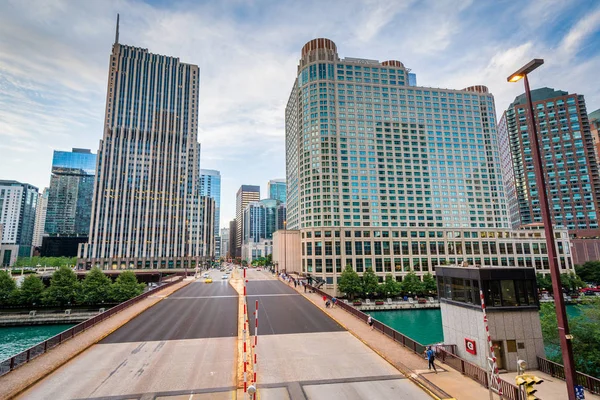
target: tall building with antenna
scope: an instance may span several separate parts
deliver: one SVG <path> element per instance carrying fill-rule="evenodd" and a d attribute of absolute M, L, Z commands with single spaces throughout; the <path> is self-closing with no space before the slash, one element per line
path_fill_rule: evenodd
<path fill-rule="evenodd" d="M 200 178 L 199 166 L 200 146 L 197 139 L 199 70 L 197 65 L 182 63 L 178 58 L 150 53 L 145 49 L 119 43 L 119 17 L 109 65 L 104 131 L 97 155 L 96 178 L 88 243 L 79 246 L 79 267 L 98 266 L 102 268 L 173 268 L 194 267 L 203 255 L 200 240 L 201 223 L 199 218 Z"/>

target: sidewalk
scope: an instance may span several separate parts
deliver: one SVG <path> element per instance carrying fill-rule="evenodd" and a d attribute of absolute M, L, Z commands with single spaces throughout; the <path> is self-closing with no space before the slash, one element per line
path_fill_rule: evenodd
<path fill-rule="evenodd" d="M 190 283 L 194 280 L 185 280 L 160 291 L 117 313 L 87 330 L 66 341 L 55 348 L 25 364 L 0 378 L 0 399 L 11 399 L 26 389 L 44 378 L 63 365 L 131 320 L 169 295 Z"/>
<path fill-rule="evenodd" d="M 489 391 L 481 385 L 448 366 L 437 361 L 438 375 L 427 369 L 427 362 L 423 355 L 418 355 L 400 345 L 378 331 L 370 330 L 369 326 L 341 308 L 326 308 L 320 295 L 313 293 L 304 293 L 302 285 L 295 289 L 327 314 L 405 375 L 433 389 L 437 388 L 446 393 L 442 398 L 454 398 L 462 400 L 479 400 L 489 398 Z M 439 390 L 432 390 L 441 394 Z"/>
<path fill-rule="evenodd" d="M 544 382 L 536 386 L 537 391 L 535 395 L 544 400 L 562 400 L 566 398 L 567 394 L 566 382 L 537 370 L 534 371 L 527 371 L 528 374 L 531 374 L 543 379 Z M 509 382 L 514 383 L 517 372 L 509 372 L 501 374 L 501 378 Z M 585 395 L 585 400 L 600 400 L 600 396 L 592 394 L 586 390 Z"/>

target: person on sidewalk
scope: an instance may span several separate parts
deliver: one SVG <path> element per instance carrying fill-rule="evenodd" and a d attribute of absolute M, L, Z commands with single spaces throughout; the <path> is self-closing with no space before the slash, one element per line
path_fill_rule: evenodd
<path fill-rule="evenodd" d="M 435 358 L 435 353 L 432 349 L 431 346 L 428 346 L 426 352 L 425 350 L 426 357 L 428 361 L 428 368 L 430 371 L 433 367 L 433 369 L 437 375 L 437 370 L 434 362 Z"/>
<path fill-rule="evenodd" d="M 337 302 L 337 298 L 334 296 L 331 301 L 332 301 L 332 308 L 335 308 Z"/>
<path fill-rule="evenodd" d="M 373 330 L 374 328 L 374 322 L 371 316 L 369 314 L 368 317 L 367 322 L 370 327 L 370 330 Z"/>

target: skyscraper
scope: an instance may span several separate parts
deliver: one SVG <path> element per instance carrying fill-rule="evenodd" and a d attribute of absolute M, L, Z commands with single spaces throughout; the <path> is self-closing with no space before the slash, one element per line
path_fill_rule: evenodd
<path fill-rule="evenodd" d="M 45 225 L 47 208 L 48 198 L 48 188 L 44 188 L 42 193 L 38 193 L 38 199 L 37 203 L 34 230 L 34 234 L 32 242 L 33 247 L 42 247 L 42 240 L 45 235 Z"/>
<path fill-rule="evenodd" d="M 109 62 L 106 112 L 103 138 L 100 142 L 90 230 L 88 243 L 80 249 L 80 268 L 84 262 L 104 268 L 141 268 L 194 267 L 204 248 L 200 242 L 200 179 L 199 168 L 200 146 L 197 140 L 199 69 L 196 65 L 182 63 L 178 58 L 149 53 L 146 49 L 119 44 L 117 32 Z"/>
<path fill-rule="evenodd" d="M 229 253 L 230 253 L 229 257 L 233 259 L 239 256 L 236 254 L 237 248 L 238 250 L 237 239 L 237 220 L 234 218 L 229 224 Z"/>
<path fill-rule="evenodd" d="M 286 108 L 286 140 L 287 230 L 300 230 L 301 272 L 325 279 L 327 289 L 333 289 L 343 268 L 350 265 L 360 274 L 370 267 L 379 276 L 390 274 L 398 280 L 411 270 L 422 276 L 442 263 L 475 265 L 534 266 L 541 272 L 549 268 L 542 230 L 531 228 L 516 232 L 510 230 L 500 167 L 494 99 L 485 86 L 473 86 L 460 90 L 443 89 L 409 85 L 408 69 L 401 62 L 339 57 L 335 43 L 323 38 L 309 41 L 302 49 L 296 76 Z M 563 269 L 572 268 L 567 232 L 559 231 L 560 262 Z M 541 255 L 532 257 L 532 248 Z"/>
<path fill-rule="evenodd" d="M 0 265 L 5 266 L 10 266 L 16 261 L 17 257 L 30 257 L 32 253 L 32 244 L 34 233 L 35 222 L 38 196 L 38 189 L 31 185 L 10 180 L 0 180 L 0 223 L 3 227 L 0 242 Z"/>
<path fill-rule="evenodd" d="M 90 149 L 81 149 L 73 148 L 72 152 L 60 151 L 54 151 L 50 184 L 48 191 L 48 202 L 46 216 L 45 232 L 51 236 L 85 236 L 89 235 L 96 163 L 96 155 L 91 153 Z"/>
<path fill-rule="evenodd" d="M 215 199 L 208 196 L 200 196 L 201 207 L 200 210 L 200 219 L 201 229 L 200 233 L 201 255 L 205 262 L 212 260 L 215 256 L 215 244 L 216 238 L 214 234 L 214 229 L 216 205 Z"/>
<path fill-rule="evenodd" d="M 244 211 L 249 202 L 259 201 L 260 197 L 260 187 L 252 185 L 242 185 L 239 189 L 236 195 L 236 240 L 235 257 L 241 257 L 241 250 L 243 243 L 243 225 Z"/>
<path fill-rule="evenodd" d="M 216 170 L 202 169 L 200 171 L 200 192 L 202 196 L 207 196 L 213 198 L 215 201 L 215 217 L 214 226 L 215 248 L 215 256 L 220 257 L 220 240 L 218 239 L 220 226 L 220 207 L 221 185 L 221 179 L 220 172 Z"/>
<path fill-rule="evenodd" d="M 230 229 L 228 228 L 223 228 L 220 230 L 221 250 L 221 257 L 225 257 L 226 258 L 230 257 L 229 252 L 230 254 Z"/>
<path fill-rule="evenodd" d="M 282 203 L 286 203 L 286 183 L 285 179 L 275 179 L 269 181 L 267 185 L 267 190 L 269 198 L 270 199 L 278 200 Z"/>
<path fill-rule="evenodd" d="M 576 236 L 600 236 L 600 231 L 598 224 L 598 201 L 600 193 L 600 181 L 594 146 L 583 96 L 549 88 L 542 88 L 531 91 L 540 141 L 542 145 L 541 154 L 553 223 L 567 229 Z M 512 171 L 515 181 L 514 195 L 519 211 L 519 222 L 523 225 L 542 222 L 530 145 L 530 131 L 527 120 L 527 100 L 524 94 L 517 97 L 505 112 L 498 131 L 504 135 L 510 145 L 502 147 L 503 158 L 512 160 Z"/>
<path fill-rule="evenodd" d="M 590 129 L 593 141 L 594 141 L 595 149 L 596 161 L 600 164 L 600 109 L 596 110 L 588 115 L 588 119 L 590 124 Z"/>

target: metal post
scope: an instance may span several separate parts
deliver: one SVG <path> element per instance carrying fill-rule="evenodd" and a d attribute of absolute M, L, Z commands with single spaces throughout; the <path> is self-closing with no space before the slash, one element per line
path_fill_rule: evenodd
<path fill-rule="evenodd" d="M 560 271 L 558 263 L 553 227 L 546 192 L 546 188 L 542 165 L 541 153 L 535 120 L 533 104 L 527 75 L 525 73 L 524 80 L 525 90 L 527 98 L 529 117 L 528 122 L 530 129 L 530 137 L 531 147 L 539 201 L 546 238 L 547 247 L 550 271 L 552 281 L 559 336 L 560 340 L 563 359 L 565 378 L 567 384 L 568 400 L 576 400 L 575 391 L 576 373 L 571 341 L 572 337 L 569 333 L 568 322 L 560 278 Z"/>
<path fill-rule="evenodd" d="M 284 270 L 287 274 L 287 221 L 284 221 Z"/>

